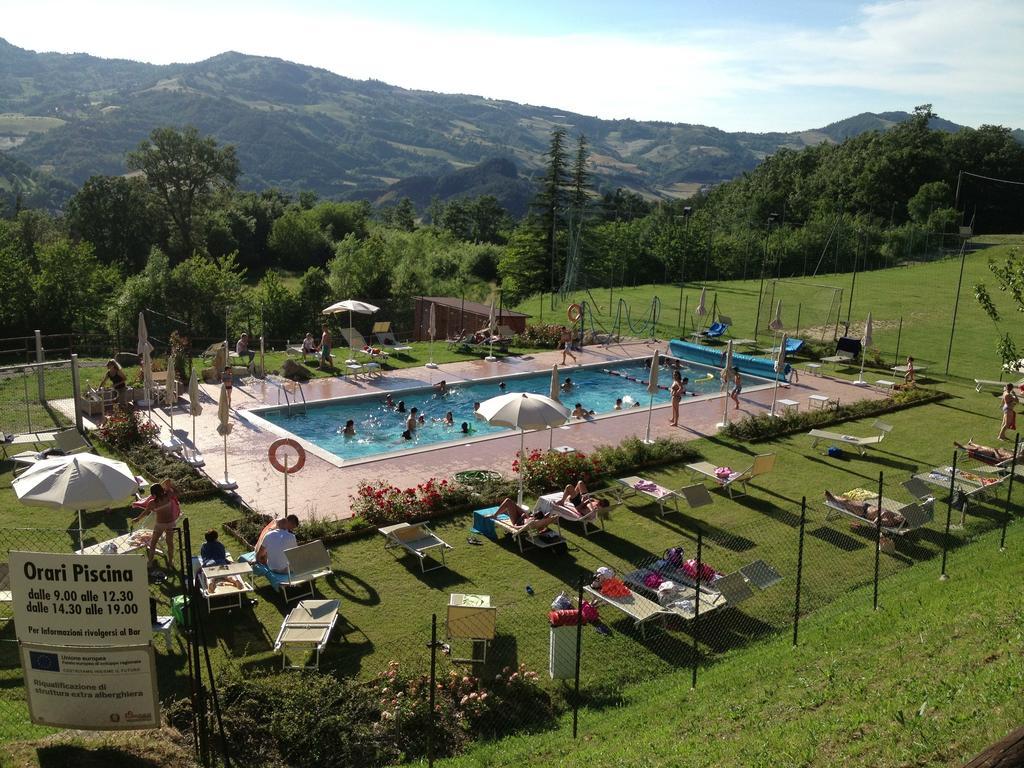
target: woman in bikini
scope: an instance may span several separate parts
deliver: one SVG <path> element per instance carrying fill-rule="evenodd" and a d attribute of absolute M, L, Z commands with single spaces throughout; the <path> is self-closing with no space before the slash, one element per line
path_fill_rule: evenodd
<path fill-rule="evenodd" d="M 671 415 L 669 425 L 674 426 L 678 426 L 679 412 L 679 406 L 684 391 L 680 369 L 675 369 L 672 375 L 673 380 L 670 388 L 671 406 Z"/>
<path fill-rule="evenodd" d="M 1007 440 L 1005 432 L 1008 430 L 1016 430 L 1016 420 L 1015 407 L 1017 403 L 1017 398 L 1013 392 L 1013 384 L 1007 383 L 1004 388 L 1001 400 L 1002 404 L 1002 421 L 1000 430 L 998 434 L 998 440 Z"/>
<path fill-rule="evenodd" d="M 134 505 L 142 508 L 141 514 L 132 519 L 132 523 L 138 522 L 150 514 L 155 514 L 155 520 L 149 545 L 147 549 L 148 565 L 153 568 L 156 548 L 162 536 L 166 536 L 168 565 L 173 568 L 174 542 L 174 532 L 177 520 L 181 513 L 177 490 L 172 481 L 166 478 L 162 483 L 152 485 L 150 497 Z"/>

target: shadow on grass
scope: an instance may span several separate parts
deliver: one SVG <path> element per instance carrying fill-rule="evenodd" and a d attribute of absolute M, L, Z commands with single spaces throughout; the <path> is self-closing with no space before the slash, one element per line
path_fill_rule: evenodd
<path fill-rule="evenodd" d="M 343 602 L 351 602 L 366 606 L 374 606 L 380 604 L 380 595 L 374 587 L 360 577 L 341 569 L 335 569 L 326 578 L 327 582 Z"/>
<path fill-rule="evenodd" d="M 858 551 L 856 550 L 864 549 L 867 545 L 861 541 L 828 526 L 821 526 L 815 529 L 807 531 L 807 534 L 847 552 Z"/>
<path fill-rule="evenodd" d="M 166 763 L 161 760 L 153 759 L 132 754 L 122 749 L 113 747 L 83 747 L 72 745 L 55 745 L 36 748 L 36 754 L 40 768 L 65 768 L 70 765 L 79 768 L 109 768 L 114 765 L 120 768 L 159 768 Z"/>

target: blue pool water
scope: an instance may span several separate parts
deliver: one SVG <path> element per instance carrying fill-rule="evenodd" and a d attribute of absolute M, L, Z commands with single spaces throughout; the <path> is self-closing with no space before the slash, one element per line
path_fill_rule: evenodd
<path fill-rule="evenodd" d="M 460 424 L 467 422 L 472 430 L 471 437 L 504 432 L 507 428 L 490 425 L 473 415 L 473 405 L 503 393 L 496 378 L 488 381 L 450 385 L 448 395 L 438 397 L 430 387 L 391 392 L 394 402 L 404 401 L 407 411 L 416 406 L 426 420 L 415 432 L 413 440 L 408 442 L 402 436 L 408 414 L 384 407 L 384 394 L 309 405 L 306 413 L 289 414 L 283 409 L 261 409 L 257 412 L 260 417 L 346 460 L 355 460 L 378 454 L 464 439 Z M 591 367 L 560 370 L 560 380 L 572 379 L 572 390 L 560 392 L 560 400 L 571 411 L 577 402 L 598 415 L 613 412 L 616 399 L 623 398 L 623 409 L 648 407 L 650 397 L 646 389 L 650 360 L 620 362 L 613 368 Z M 690 378 L 686 393 L 711 394 L 720 392 L 720 383 L 715 369 L 683 362 L 682 376 Z M 550 372 L 506 378 L 506 392 L 524 392 L 549 395 Z M 656 405 L 670 402 L 667 387 L 671 382 L 671 369 L 662 366 L 659 376 L 660 389 L 653 399 Z M 354 420 L 356 436 L 343 436 L 342 430 L 348 419 Z M 444 421 L 447 411 L 452 411 L 454 424 L 448 426 Z M 764 382 L 747 380 L 746 386 Z"/>

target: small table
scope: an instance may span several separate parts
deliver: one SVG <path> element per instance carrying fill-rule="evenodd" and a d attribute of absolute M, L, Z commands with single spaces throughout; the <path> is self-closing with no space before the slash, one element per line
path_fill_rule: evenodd
<path fill-rule="evenodd" d="M 163 635 L 166 645 L 168 653 L 172 653 L 172 634 L 175 623 L 174 616 L 158 616 L 156 622 L 152 626 L 153 635 L 159 634 Z"/>
<path fill-rule="evenodd" d="M 496 637 L 496 608 L 491 606 L 490 596 L 452 593 L 448 606 L 446 625 L 446 634 L 448 639 L 466 639 L 471 641 L 473 652 L 469 658 L 451 659 L 455 661 L 481 663 L 485 662 L 488 642 Z M 476 643 L 482 643 L 482 657 L 476 658 Z"/>
<path fill-rule="evenodd" d="M 242 608 L 242 596 L 254 591 L 253 585 L 245 580 L 246 576 L 252 577 L 252 568 L 249 562 L 242 561 L 235 563 L 230 563 L 226 565 L 209 565 L 201 567 L 199 574 L 202 594 L 206 597 L 209 611 L 228 609 L 235 607 Z M 214 609 L 212 599 L 216 597 L 232 597 L 237 597 L 237 605 L 231 602 Z M 232 579 L 237 579 L 237 583 L 233 585 L 227 590 L 217 594 L 217 582 L 227 581 Z"/>
<path fill-rule="evenodd" d="M 821 376 L 821 372 L 822 364 L 818 363 L 809 362 L 804 364 L 804 366 L 810 374 L 817 376 Z"/>
<path fill-rule="evenodd" d="M 892 392 L 896 386 L 896 382 L 891 380 L 881 379 L 875 381 L 876 386 L 882 389 L 887 391 Z"/>
<path fill-rule="evenodd" d="M 114 554 L 128 554 L 148 547 L 152 536 L 152 531 L 147 529 L 139 529 L 78 550 L 74 553 L 81 555 Z M 162 553 L 158 548 L 157 552 Z"/>
<path fill-rule="evenodd" d="M 783 407 L 783 413 L 787 413 L 791 410 L 798 412 L 799 408 L 799 402 L 791 399 L 778 399 L 777 404 Z"/>
<path fill-rule="evenodd" d="M 808 410 L 822 410 L 837 409 L 840 403 L 839 398 L 833 398 L 826 395 L 809 395 L 808 400 Z"/>
<path fill-rule="evenodd" d="M 559 446 L 555 446 L 552 450 L 557 453 L 564 454 L 571 454 L 576 452 L 576 449 L 574 447 L 566 445 Z"/>

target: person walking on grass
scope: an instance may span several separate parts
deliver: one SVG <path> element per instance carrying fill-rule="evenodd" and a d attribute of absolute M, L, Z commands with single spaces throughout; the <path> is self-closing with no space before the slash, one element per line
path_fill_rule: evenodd
<path fill-rule="evenodd" d="M 1013 384 L 1007 383 L 1004 388 L 1001 399 L 1002 415 L 1002 421 L 1000 430 L 998 436 L 998 440 L 1006 440 L 1006 434 L 1007 430 L 1012 430 L 1016 431 L 1016 418 L 1015 407 L 1018 401 L 1016 396 L 1013 391 Z"/>

